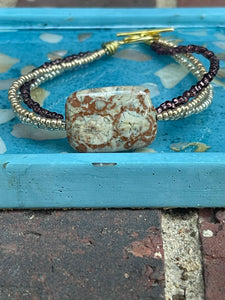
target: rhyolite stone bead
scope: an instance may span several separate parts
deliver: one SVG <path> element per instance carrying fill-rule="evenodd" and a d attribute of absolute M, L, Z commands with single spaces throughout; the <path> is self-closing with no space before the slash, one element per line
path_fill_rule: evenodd
<path fill-rule="evenodd" d="M 148 146 L 154 140 L 157 131 L 156 112 L 150 98 L 150 94 L 149 90 L 141 86 L 117 86 L 115 87 L 110 87 L 90 89 L 76 92 L 69 96 L 66 103 L 66 125 L 67 135 L 69 142 L 72 147 L 80 152 L 107 152 L 126 151 Z"/>

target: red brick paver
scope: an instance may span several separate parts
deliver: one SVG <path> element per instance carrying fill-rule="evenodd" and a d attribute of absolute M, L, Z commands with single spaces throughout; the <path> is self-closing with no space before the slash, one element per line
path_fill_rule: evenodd
<path fill-rule="evenodd" d="M 177 6 L 180 7 L 212 7 L 225 6 L 225 1 L 223 0 L 178 0 L 178 2 Z"/>
<path fill-rule="evenodd" d="M 201 209 L 199 215 L 200 219 L 200 232 L 202 245 L 203 265 L 204 274 L 205 282 L 205 294 L 206 300 L 225 300 L 225 209 Z"/>
<path fill-rule="evenodd" d="M 97 1 L 95 0 L 74 0 L 76 1 L 70 0 L 37 0 L 33 1 L 19 0 L 17 4 L 17 7 L 155 7 L 155 0 L 112 0 L 114 1 L 102 0 Z"/>
<path fill-rule="evenodd" d="M 164 277 L 162 241 L 160 227 L 160 211 L 156 210 L 91 210 L 26 211 L 0 212 L 0 249 L 1 253 L 0 274 L 0 300 L 18 300 L 43 299 L 54 300 L 78 299 L 87 300 L 141 299 L 164 300 Z"/>

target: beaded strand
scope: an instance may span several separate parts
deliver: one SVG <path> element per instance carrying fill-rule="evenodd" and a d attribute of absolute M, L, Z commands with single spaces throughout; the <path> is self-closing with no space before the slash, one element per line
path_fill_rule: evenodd
<path fill-rule="evenodd" d="M 164 55 L 169 55 L 174 56 L 177 54 L 183 54 L 194 53 L 201 54 L 210 61 L 210 65 L 209 72 L 206 73 L 201 80 L 200 80 L 188 90 L 185 91 L 182 95 L 172 99 L 171 101 L 168 100 L 164 102 L 158 107 L 156 109 L 157 113 L 161 113 L 168 109 L 173 109 L 179 106 L 188 102 L 190 98 L 194 97 L 203 89 L 209 85 L 209 84 L 217 74 L 219 67 L 219 60 L 212 51 L 210 51 L 206 48 L 201 46 L 191 45 L 186 46 L 168 47 L 164 47 L 166 46 L 157 42 L 151 43 L 151 47 L 157 54 Z"/>
<path fill-rule="evenodd" d="M 157 53 L 167 55 L 173 55 L 174 59 L 184 66 L 192 73 L 196 76 L 199 81 L 181 96 L 165 102 L 160 105 L 157 109 L 157 120 L 173 120 L 186 117 L 191 114 L 200 112 L 209 106 L 213 97 L 212 88 L 209 83 L 216 74 L 219 66 L 218 60 L 212 52 L 203 47 L 197 48 L 187 46 L 180 46 L 176 47 L 173 43 L 164 40 L 160 40 L 156 43 L 152 43 L 154 49 Z M 9 99 L 15 112 L 23 123 L 31 124 L 36 127 L 46 128 L 53 130 L 58 129 L 65 130 L 65 122 L 62 115 L 55 112 L 51 112 L 43 108 L 30 97 L 30 91 L 46 81 L 52 79 L 65 71 L 81 65 L 89 63 L 99 58 L 108 53 L 108 48 L 104 48 L 94 52 L 80 53 L 77 55 L 68 56 L 62 59 L 58 59 L 44 64 L 26 75 L 22 76 L 17 80 L 13 84 L 9 90 Z M 210 59 L 210 69 L 208 73 L 199 60 L 187 52 L 187 48 L 191 51 L 200 53 L 206 56 Z M 20 103 L 22 100 L 33 112 L 26 110 Z M 194 98 L 190 101 L 187 101 L 192 97 Z"/>

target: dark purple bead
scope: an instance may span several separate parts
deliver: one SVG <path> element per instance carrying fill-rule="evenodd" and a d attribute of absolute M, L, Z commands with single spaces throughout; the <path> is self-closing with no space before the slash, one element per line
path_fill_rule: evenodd
<path fill-rule="evenodd" d="M 171 105 L 171 109 L 177 108 L 176 107 L 176 106 L 172 101 Z"/>
<path fill-rule="evenodd" d="M 50 111 L 47 111 L 46 116 L 48 118 L 52 119 L 52 115 Z"/>
<path fill-rule="evenodd" d="M 177 97 L 178 100 L 178 104 L 180 105 L 184 103 L 184 98 L 181 96 Z"/>
<path fill-rule="evenodd" d="M 204 57 L 208 59 L 210 59 L 213 55 L 214 57 L 214 52 L 207 50 L 203 53 L 203 55 Z"/>
<path fill-rule="evenodd" d="M 38 115 L 40 112 L 41 108 L 36 106 L 33 108 L 33 112 L 37 113 Z"/>
<path fill-rule="evenodd" d="M 200 46 L 196 46 L 195 52 L 198 54 L 203 54 L 207 49 L 204 47 Z"/>
<path fill-rule="evenodd" d="M 33 102 L 32 99 L 29 99 L 26 103 L 26 105 L 30 108 L 34 107 L 33 106 Z"/>
<path fill-rule="evenodd" d="M 205 87 L 205 85 L 203 81 L 201 80 L 197 82 L 199 83 L 198 84 L 203 88 Z"/>
<path fill-rule="evenodd" d="M 168 49 L 167 50 L 168 55 L 169 55 L 173 56 L 174 54 L 174 48 L 173 47 Z"/>
<path fill-rule="evenodd" d="M 165 102 L 161 104 L 160 107 L 161 107 L 163 111 L 167 109 L 167 107 L 165 103 Z"/>
<path fill-rule="evenodd" d="M 23 95 L 30 94 L 30 89 L 24 88 L 21 92 Z"/>
<path fill-rule="evenodd" d="M 192 86 L 190 90 L 189 90 L 191 97 L 195 97 L 197 94 L 197 90 L 196 92 L 195 86 Z"/>
<path fill-rule="evenodd" d="M 56 118 L 54 117 L 58 114 L 55 112 L 51 112 L 52 118 Z"/>
<path fill-rule="evenodd" d="M 33 107 L 40 107 L 40 104 L 38 102 L 34 102 L 33 105 Z"/>
<path fill-rule="evenodd" d="M 22 94 L 26 93 L 30 93 L 30 85 L 29 87 L 25 86 L 24 86 L 20 88 L 20 90 Z"/>
<path fill-rule="evenodd" d="M 63 61 L 68 62 L 72 61 L 73 59 L 73 57 L 72 56 L 68 56 L 64 58 Z"/>
<path fill-rule="evenodd" d="M 200 88 L 197 84 L 194 86 L 194 90 L 195 89 L 197 93 L 201 90 L 201 86 Z"/>
<path fill-rule="evenodd" d="M 213 77 L 210 73 L 208 73 L 203 76 L 206 78 L 207 78 L 209 82 L 212 81 Z"/>
<path fill-rule="evenodd" d="M 23 99 L 31 98 L 30 97 L 30 93 L 23 93 L 22 95 Z"/>
<path fill-rule="evenodd" d="M 190 52 L 195 52 L 195 47 L 196 49 L 195 45 L 188 45 L 187 47 L 187 51 Z"/>
<path fill-rule="evenodd" d="M 63 119 L 64 118 L 62 114 L 57 114 L 55 118 L 56 119 Z"/>
<path fill-rule="evenodd" d="M 161 48 L 157 50 L 157 54 L 162 55 L 166 55 L 167 53 L 165 49 Z"/>
<path fill-rule="evenodd" d="M 188 98 L 183 96 L 182 99 L 183 97 L 183 103 L 187 103 L 189 99 Z"/>
<path fill-rule="evenodd" d="M 176 48 L 180 51 L 178 52 L 176 53 L 187 53 L 188 51 L 186 46 L 183 46 L 181 45 Z"/>
<path fill-rule="evenodd" d="M 46 109 L 42 108 L 41 109 L 40 113 L 42 116 L 46 116 L 46 115 L 48 111 Z"/>
<path fill-rule="evenodd" d="M 25 97 L 24 102 L 26 105 L 29 101 L 30 103 L 31 98 L 29 97 L 30 98 L 26 98 Z"/>
<path fill-rule="evenodd" d="M 210 68 L 210 73 L 214 74 L 212 75 L 215 76 L 217 74 L 218 70 L 217 68 Z"/>
<path fill-rule="evenodd" d="M 167 107 L 167 108 L 171 108 L 172 104 L 172 102 L 170 101 L 166 101 L 165 104 Z"/>
<path fill-rule="evenodd" d="M 190 97 L 191 99 L 191 93 L 189 91 L 185 91 L 183 94 L 183 97 L 185 97 L 189 99 Z"/>
<path fill-rule="evenodd" d="M 157 107 L 156 109 L 157 113 L 162 113 L 162 111 L 163 111 L 161 107 Z"/>
<path fill-rule="evenodd" d="M 211 61 L 210 67 L 220 68 L 219 67 L 219 60 L 211 60 L 210 63 Z"/>
<path fill-rule="evenodd" d="M 206 77 L 205 76 L 205 75 L 204 75 L 202 80 L 206 87 L 209 83 L 209 79 Z"/>
<path fill-rule="evenodd" d="M 46 68 L 50 66 L 52 64 L 49 62 L 47 62 L 43 64 L 43 67 Z"/>
<path fill-rule="evenodd" d="M 207 74 L 211 77 L 210 81 L 212 81 L 215 75 L 211 72 L 210 72 Z"/>
<path fill-rule="evenodd" d="M 172 101 L 175 105 L 178 105 L 179 101 L 178 98 L 173 98 Z"/>
<path fill-rule="evenodd" d="M 203 86 L 199 83 L 196 84 L 196 88 L 199 92 L 200 91 L 203 89 Z"/>

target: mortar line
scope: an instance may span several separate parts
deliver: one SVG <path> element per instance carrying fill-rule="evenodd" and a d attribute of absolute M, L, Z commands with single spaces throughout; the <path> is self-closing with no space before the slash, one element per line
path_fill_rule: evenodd
<path fill-rule="evenodd" d="M 156 0 L 156 7 L 158 8 L 162 8 L 171 7 L 169 8 L 177 7 L 177 0 Z"/>
<path fill-rule="evenodd" d="M 161 222 L 164 253 L 165 277 L 165 299 L 168 300 L 178 299 L 193 300 L 204 300 L 204 286 L 202 266 L 202 258 L 198 224 L 198 214 L 197 210 L 174 209 L 172 210 L 162 211 L 162 218 Z"/>

